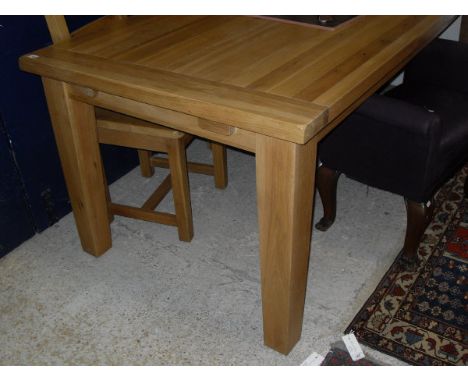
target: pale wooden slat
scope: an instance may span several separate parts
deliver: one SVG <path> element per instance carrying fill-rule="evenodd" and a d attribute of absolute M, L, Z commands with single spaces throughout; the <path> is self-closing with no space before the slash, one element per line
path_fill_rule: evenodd
<path fill-rule="evenodd" d="M 261 78 L 270 74 L 287 63 L 295 60 L 306 52 L 312 50 L 311 41 L 314 41 L 314 47 L 326 39 L 326 36 L 320 36 L 318 30 L 305 30 L 293 24 L 290 29 L 280 33 L 281 39 L 280 43 L 270 38 L 260 50 L 255 47 L 255 41 L 249 41 L 250 46 L 250 51 L 256 55 L 252 57 L 238 53 L 242 47 L 238 47 L 235 54 L 222 55 L 218 56 L 216 61 L 217 67 L 210 63 L 210 66 L 214 71 L 205 76 L 211 80 L 218 80 L 224 83 L 242 87 L 247 87 Z M 178 72 L 185 73 L 184 67 L 178 68 Z M 261 55 L 256 52 L 261 51 Z M 242 71 L 237 70 L 242 67 Z"/>
<path fill-rule="evenodd" d="M 143 16 L 135 18 L 121 19 L 111 16 L 107 16 L 98 19 L 86 25 L 72 33 L 73 41 L 67 41 L 58 45 L 63 48 L 78 52 L 98 54 L 100 49 L 106 47 L 119 47 L 116 49 L 120 52 L 123 46 L 118 46 L 126 36 L 125 30 L 128 28 L 140 35 L 139 31 L 146 31 L 146 28 L 150 27 L 153 22 L 161 20 L 162 16 L 152 17 Z"/>
<path fill-rule="evenodd" d="M 400 69 L 439 33 L 444 30 L 448 23 L 453 18 L 449 17 L 426 16 L 424 20 L 409 30 L 407 34 L 401 36 L 396 40 L 391 42 L 376 54 L 373 60 L 368 60 L 361 66 L 316 98 L 314 102 L 328 107 L 330 115 L 330 120 L 332 120 L 369 89 L 384 77 L 395 74 Z"/>
<path fill-rule="evenodd" d="M 242 39 L 231 44 L 228 49 L 220 54 L 213 54 L 210 60 L 204 61 L 202 56 L 197 63 L 189 63 L 177 69 L 177 72 L 214 81 L 224 82 L 225 76 L 237 72 L 237 68 L 242 68 L 251 64 L 257 61 L 270 52 L 278 49 L 285 44 L 289 44 L 293 46 L 297 43 L 292 41 L 291 34 L 288 34 L 281 30 L 275 30 L 272 25 L 263 25 L 264 31 L 258 31 L 253 30 L 251 34 Z"/>
<path fill-rule="evenodd" d="M 53 42 L 55 43 L 59 43 L 66 40 L 70 39 L 70 34 L 64 16 L 57 16 L 47 15 L 45 17 L 48 28 Z"/>
<path fill-rule="evenodd" d="M 185 135 L 178 131 L 163 126 L 126 115 L 114 112 L 100 108 L 96 108 L 96 118 L 99 126 L 105 127 L 109 129 L 113 129 L 138 135 L 146 135 L 152 137 L 157 137 L 165 139 L 176 139 L 181 138 Z"/>
<path fill-rule="evenodd" d="M 20 59 L 20 64 L 23 69 L 47 76 L 81 84 L 89 87 L 96 86 L 109 93 L 128 97 L 154 105 L 180 111 L 208 119 L 283 139 L 304 143 L 314 135 L 316 129 L 323 126 L 327 119 L 326 110 L 311 103 L 192 78 L 178 74 L 135 66 L 64 51 L 53 47 L 37 52 L 38 57 L 24 56 Z"/>
<path fill-rule="evenodd" d="M 163 224 L 173 226 L 177 226 L 176 216 L 174 214 L 144 210 L 140 208 L 119 204 L 115 203 L 111 203 L 110 207 L 111 211 L 114 215 L 118 215 L 130 218 L 138 219 L 150 222 Z"/>
<path fill-rule="evenodd" d="M 424 16 L 411 16 L 400 20 L 394 25 L 389 25 L 388 30 L 382 30 L 382 34 L 369 33 L 370 37 L 359 40 L 359 44 L 354 44 L 352 53 L 342 52 L 332 57 L 334 64 L 331 69 L 325 68 L 320 73 L 317 69 L 314 73 L 303 73 L 316 82 L 305 86 L 300 86 L 292 91 L 296 92 L 293 97 L 312 101 L 354 71 L 358 69 L 371 58 L 374 57 L 392 41 L 396 40 L 420 22 L 424 21 Z"/>
<path fill-rule="evenodd" d="M 152 166 L 151 165 L 150 158 L 151 160 L 152 151 L 150 150 L 146 150 L 138 149 L 137 151 L 138 153 L 140 168 L 141 175 L 144 177 L 150 177 L 154 174 L 154 170 Z"/>
<path fill-rule="evenodd" d="M 265 72 L 262 77 L 249 84 L 249 88 L 256 89 L 262 91 L 269 91 L 271 88 L 279 86 L 284 82 L 288 82 L 291 77 L 300 71 L 317 63 L 321 64 L 319 58 L 323 57 L 335 51 L 339 51 L 349 45 L 349 40 L 359 39 L 361 35 L 365 35 L 367 30 L 379 24 L 381 21 L 370 18 L 361 17 L 356 23 L 355 28 L 350 30 L 347 28 L 342 29 L 338 32 L 332 33 L 325 33 L 321 30 L 316 30 L 314 35 L 309 40 L 308 48 L 304 52 L 297 56 L 289 56 L 289 52 L 286 48 L 285 57 L 288 58 L 284 63 L 270 72 Z M 329 67 L 332 67 L 333 62 L 328 62 Z M 311 83 L 306 79 L 306 84 Z M 333 50 L 329 49 L 333 46 Z"/>
<path fill-rule="evenodd" d="M 184 143 L 180 140 L 169 142 L 167 151 L 172 183 L 172 190 L 176 215 L 179 239 L 182 241 L 190 241 L 193 237 L 193 223 L 188 179 L 186 153 Z"/>
<path fill-rule="evenodd" d="M 211 176 L 215 175 L 214 167 L 213 165 L 200 163 L 188 162 L 187 167 L 188 172 L 190 172 L 207 175 L 211 175 Z M 167 158 L 159 157 L 152 157 L 150 161 L 151 165 L 155 167 L 165 168 L 168 169 L 169 167 L 169 163 Z"/>
<path fill-rule="evenodd" d="M 204 119 L 199 119 L 198 121 L 198 125 L 201 129 L 209 131 L 214 133 L 223 135 L 228 136 L 230 136 L 235 133 L 235 127 L 219 123 L 218 123 Z"/>
<path fill-rule="evenodd" d="M 266 23 L 254 23 L 248 18 L 244 18 L 227 17 L 222 19 L 216 18 L 207 18 L 204 25 L 209 25 L 208 21 L 213 25 L 209 28 L 205 27 L 204 29 L 191 34 L 188 38 L 182 38 L 178 41 L 171 44 L 164 43 L 164 48 L 159 50 L 157 55 L 151 55 L 137 61 L 127 54 L 121 57 L 126 60 L 131 57 L 133 61 L 145 66 L 162 68 L 168 70 L 182 71 L 186 74 L 189 74 L 188 70 L 192 67 L 196 67 L 206 61 L 211 61 L 215 57 L 220 55 L 224 56 L 226 51 L 230 51 L 235 44 L 242 44 L 271 27 Z"/>
<path fill-rule="evenodd" d="M 322 90 L 336 82 L 329 82 L 327 78 L 322 78 L 326 73 L 330 73 L 338 74 L 337 79 L 344 77 L 346 73 L 340 73 L 340 65 L 352 63 L 352 57 L 357 54 L 361 62 L 372 58 L 371 51 L 363 56 L 359 56 L 359 52 L 365 47 L 376 40 L 380 41 L 380 37 L 406 20 L 399 17 L 390 19 L 387 23 L 381 25 L 374 19 L 370 19 L 361 29 L 357 29 L 355 34 L 350 36 L 345 34 L 334 50 L 327 49 L 321 53 L 317 52 L 313 60 L 309 63 L 304 65 L 287 79 L 287 81 L 282 81 L 269 88 L 269 92 L 290 96 L 296 98 L 301 98 L 301 90 L 309 88 Z M 380 48 L 386 44 L 386 41 L 381 41 Z"/>
<path fill-rule="evenodd" d="M 213 158 L 214 177 L 215 183 L 215 188 L 223 189 L 227 187 L 228 181 L 227 156 L 226 147 L 223 145 L 213 142 L 212 141 L 211 147 Z"/>
<path fill-rule="evenodd" d="M 106 121 L 101 121 L 97 120 L 98 134 L 98 140 L 100 143 L 146 150 L 151 150 L 165 152 L 167 149 L 167 142 L 159 137 L 149 136 L 145 134 L 137 134 L 134 132 L 123 131 L 111 123 L 108 128 Z"/>
<path fill-rule="evenodd" d="M 183 19 L 175 18 L 175 27 L 172 33 L 163 34 L 159 37 L 140 45 L 135 45 L 132 49 L 122 50 L 114 55 L 114 58 L 121 59 L 127 62 L 140 63 L 146 60 L 149 60 L 163 53 L 169 47 L 182 43 L 187 39 L 192 40 L 198 35 L 216 28 L 232 19 L 232 16 L 221 16 L 216 18 L 206 17 L 200 17 L 187 23 L 182 23 Z M 126 35 L 130 40 L 134 40 L 133 31 Z M 155 54 L 152 52 L 158 52 Z"/>
<path fill-rule="evenodd" d="M 124 59 L 126 55 L 131 55 L 134 50 L 140 49 L 148 44 L 152 44 L 155 39 L 163 38 L 167 35 L 180 29 L 186 27 L 188 28 L 192 24 L 203 18 L 203 16 L 182 16 L 177 21 L 174 17 L 168 16 L 162 16 L 157 19 L 158 28 L 154 28 L 154 24 L 151 21 L 139 24 L 137 31 L 132 25 L 128 25 L 131 29 L 131 33 L 126 33 L 126 28 L 119 28 L 112 39 L 103 39 L 99 45 L 88 46 L 84 50 L 82 46 L 80 50 L 84 53 L 93 54 L 102 57 L 109 58 L 113 57 L 117 58 Z M 133 17 L 130 17 L 128 23 L 132 21 Z"/>
<path fill-rule="evenodd" d="M 165 178 L 158 187 L 148 199 L 144 203 L 141 208 L 147 210 L 154 210 L 164 198 L 168 193 L 171 189 L 172 185 L 171 176 L 169 173 Z"/>
<path fill-rule="evenodd" d="M 256 143 L 256 134 L 245 130 L 235 128 L 182 113 L 171 110 L 158 107 L 101 92 L 90 92 L 85 88 L 75 86 L 71 88 L 75 91 L 72 96 L 76 99 L 104 108 L 114 110 L 127 115 L 130 115 L 179 130 L 206 138 L 206 139 L 219 142 L 251 152 L 255 152 Z"/>

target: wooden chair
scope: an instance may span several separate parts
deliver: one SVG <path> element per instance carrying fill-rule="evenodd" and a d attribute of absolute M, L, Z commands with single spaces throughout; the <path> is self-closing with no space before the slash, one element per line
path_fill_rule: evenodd
<path fill-rule="evenodd" d="M 170 173 L 151 196 L 144 203 L 141 207 L 135 207 L 113 203 L 108 192 L 109 212 L 109 217 L 112 221 L 114 214 L 168 225 L 177 226 L 180 241 L 190 241 L 193 236 L 193 225 L 187 171 L 205 174 L 214 176 L 215 186 L 223 190 L 227 185 L 227 173 L 226 150 L 223 145 L 216 143 L 211 143 L 213 158 L 213 165 L 194 163 L 187 163 L 185 149 L 194 137 L 188 134 L 159 125 L 118 113 L 95 107 L 98 138 L 100 143 L 134 148 L 138 150 L 141 174 L 146 177 L 151 177 L 154 173 L 154 167 L 170 168 Z M 70 34 L 64 16 L 45 16 L 53 43 L 59 43 L 70 38 Z M 175 214 L 153 211 L 172 188 L 175 208 Z M 153 157 L 153 152 L 167 153 L 167 158 Z"/>

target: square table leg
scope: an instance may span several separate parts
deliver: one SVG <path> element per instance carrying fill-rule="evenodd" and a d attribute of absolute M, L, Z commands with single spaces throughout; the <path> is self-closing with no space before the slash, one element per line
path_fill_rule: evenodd
<path fill-rule="evenodd" d="M 64 175 L 78 231 L 83 249 L 90 254 L 97 256 L 101 255 L 111 247 L 111 237 L 110 226 L 106 196 L 106 188 L 98 142 L 94 110 L 93 106 L 70 98 L 70 87 L 65 83 L 43 77 L 43 83 L 50 115 Z"/>
<path fill-rule="evenodd" d="M 264 341 L 266 345 L 287 355 L 300 338 L 301 333 L 309 259 L 316 156 L 316 141 L 312 140 L 304 145 L 297 144 L 268 137 L 258 137 L 256 154 L 257 196 L 259 227 L 260 255 Z"/>

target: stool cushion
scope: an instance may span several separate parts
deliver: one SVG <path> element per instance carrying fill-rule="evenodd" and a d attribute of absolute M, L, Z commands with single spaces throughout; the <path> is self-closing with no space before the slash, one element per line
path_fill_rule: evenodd
<path fill-rule="evenodd" d="M 416 105 L 422 106 L 438 114 L 443 122 L 442 133 L 440 139 L 440 149 L 444 152 L 451 152 L 454 157 L 465 147 L 459 143 L 468 141 L 468 95 L 460 92 L 430 85 L 415 84 L 409 83 L 397 87 L 385 94 L 388 96 L 400 99 Z"/>
<path fill-rule="evenodd" d="M 326 166 L 344 173 L 349 177 L 371 186 L 395 193 L 417 202 L 423 202 L 429 200 L 435 192 L 453 173 L 460 166 L 468 159 L 468 96 L 461 93 L 439 88 L 424 88 L 401 85 L 390 92 L 388 96 L 374 95 L 323 140 L 319 145 L 319 158 Z"/>

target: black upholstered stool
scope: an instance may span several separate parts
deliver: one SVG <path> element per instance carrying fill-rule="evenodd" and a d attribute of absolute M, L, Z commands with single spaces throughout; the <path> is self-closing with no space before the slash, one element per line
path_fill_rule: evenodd
<path fill-rule="evenodd" d="M 468 44 L 440 39 L 429 44 L 405 69 L 404 83 L 383 95 L 374 95 L 323 140 L 319 145 L 319 156 L 322 163 L 317 172 L 317 185 L 324 207 L 324 215 L 315 228 L 325 231 L 333 224 L 336 214 L 336 190 L 338 177 L 342 173 L 364 184 L 401 195 L 405 198 L 407 210 L 407 225 L 405 241 L 402 251 L 404 259 L 413 264 L 417 259 L 417 249 L 422 235 L 432 216 L 433 208 L 432 198 L 441 185 L 468 161 Z M 468 179 L 465 183 L 465 195 L 468 195 Z"/>

